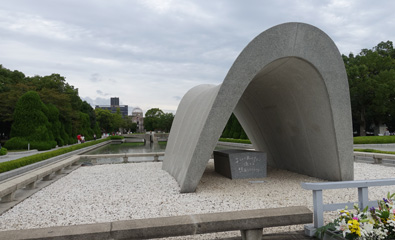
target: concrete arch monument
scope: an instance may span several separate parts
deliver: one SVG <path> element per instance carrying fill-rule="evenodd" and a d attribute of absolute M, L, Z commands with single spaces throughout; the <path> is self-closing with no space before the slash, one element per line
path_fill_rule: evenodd
<path fill-rule="evenodd" d="M 341 56 L 333 41 L 320 29 L 304 23 L 286 23 L 271 28 L 260 34 L 248 44 L 235 61 L 221 85 L 199 85 L 188 91 L 180 102 L 169 137 L 162 168 L 171 174 L 178 182 L 182 192 L 194 192 L 220 136 L 232 112 L 236 115 L 256 150 L 267 152 L 269 165 L 307 175 L 329 180 L 353 180 L 353 160 L 351 110 L 347 77 Z"/>

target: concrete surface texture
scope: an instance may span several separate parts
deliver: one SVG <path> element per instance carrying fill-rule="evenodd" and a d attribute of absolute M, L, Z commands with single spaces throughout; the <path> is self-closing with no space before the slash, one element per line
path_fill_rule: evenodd
<path fill-rule="evenodd" d="M 181 187 L 181 192 L 193 192 L 196 188 L 218 140 L 232 112 L 236 115 L 256 150 L 266 152 L 269 165 L 307 175 L 329 180 L 353 180 L 352 132 L 350 98 L 346 72 L 340 53 L 332 40 L 320 29 L 304 23 L 285 23 L 266 30 L 248 44 L 235 61 L 221 85 L 200 85 L 187 92 L 181 101 L 174 120 L 166 150 L 163 168 L 175 178 Z"/>

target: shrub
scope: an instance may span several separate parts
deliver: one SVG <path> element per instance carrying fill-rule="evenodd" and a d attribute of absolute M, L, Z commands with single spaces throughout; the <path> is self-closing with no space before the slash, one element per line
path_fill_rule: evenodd
<path fill-rule="evenodd" d="M 58 146 L 60 147 L 64 145 L 64 142 L 62 138 L 59 137 L 55 139 Z"/>
<path fill-rule="evenodd" d="M 0 155 L 6 155 L 7 153 L 7 149 L 4 147 L 3 146 L 0 150 Z"/>
<path fill-rule="evenodd" d="M 123 136 L 113 135 L 115 136 L 110 136 L 111 141 L 112 140 L 119 139 L 124 139 L 124 137 Z"/>
<path fill-rule="evenodd" d="M 28 141 L 26 139 L 19 137 L 14 137 L 8 140 L 7 140 L 4 146 L 5 147 L 8 149 L 17 150 L 27 150 L 28 148 Z"/>
<path fill-rule="evenodd" d="M 56 141 L 49 141 L 45 142 L 41 141 L 40 142 L 36 142 L 32 141 L 34 142 L 30 143 L 30 149 L 37 149 L 39 151 L 49 150 L 56 147 Z"/>
<path fill-rule="evenodd" d="M 391 143 L 395 143 L 395 136 L 361 136 L 359 137 L 354 137 L 354 144 L 376 144 Z"/>

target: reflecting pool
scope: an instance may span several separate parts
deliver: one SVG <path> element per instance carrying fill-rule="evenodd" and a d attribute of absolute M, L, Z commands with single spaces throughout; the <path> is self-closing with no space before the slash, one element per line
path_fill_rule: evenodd
<path fill-rule="evenodd" d="M 107 154 L 128 153 L 142 153 L 161 152 L 165 152 L 167 142 L 149 143 L 145 144 L 141 142 L 135 142 L 131 143 L 114 143 L 106 145 L 85 153 L 83 155 Z M 97 164 L 122 163 L 124 158 L 99 158 L 96 161 Z M 152 161 L 154 157 L 129 157 L 129 161 Z M 230 148 L 234 149 L 238 147 L 218 145 L 215 149 L 216 150 L 230 149 Z M 91 161 L 83 158 L 79 161 L 82 163 Z M 158 160 L 163 161 L 164 156 L 160 156 Z"/>
<path fill-rule="evenodd" d="M 106 145 L 85 153 L 83 155 L 107 154 L 130 153 L 142 153 L 161 152 L 165 152 L 167 142 L 161 142 L 157 143 L 145 144 L 142 142 L 133 142 L 131 143 L 114 143 Z M 99 158 L 96 160 L 97 164 L 121 163 L 123 162 L 123 158 Z M 128 161 L 152 161 L 154 157 L 130 157 Z M 90 160 L 83 159 L 79 160 L 82 162 L 86 162 Z M 163 160 L 163 156 L 159 157 L 160 162 Z"/>

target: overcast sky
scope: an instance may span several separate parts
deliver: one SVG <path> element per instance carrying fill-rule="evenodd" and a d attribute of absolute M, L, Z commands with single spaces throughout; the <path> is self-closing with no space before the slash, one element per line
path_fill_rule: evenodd
<path fill-rule="evenodd" d="M 196 0 L 192 1 L 150 0 L 14 0 L 2 2 L 0 10 L 0 64 L 11 70 L 18 70 L 29 76 L 38 75 L 42 76 L 58 73 L 66 78 L 68 83 L 79 89 L 80 97 L 93 105 L 100 104 L 110 105 L 110 97 L 119 97 L 121 104 L 142 108 L 144 112 L 151 108 L 159 108 L 167 112 L 175 112 L 180 100 L 189 89 L 200 84 L 220 84 L 237 56 L 252 39 L 266 29 L 285 22 L 303 22 L 316 26 L 328 34 L 334 41 L 342 54 L 359 53 L 362 48 L 372 48 L 382 41 L 395 41 L 395 1 L 339 0 L 328 1 L 308 0 L 303 1 L 291 0 L 256 1 L 242 0 Z"/>

